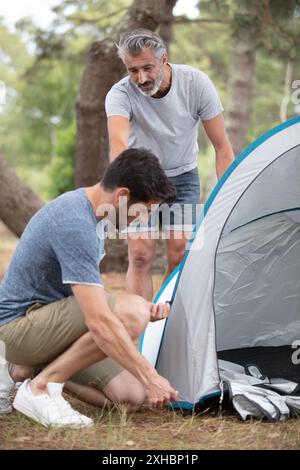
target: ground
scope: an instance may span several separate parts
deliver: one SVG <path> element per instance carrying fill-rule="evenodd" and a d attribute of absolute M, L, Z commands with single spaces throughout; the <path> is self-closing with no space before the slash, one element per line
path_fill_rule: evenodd
<path fill-rule="evenodd" d="M 300 420 L 294 419 L 274 424 L 255 420 L 243 423 L 235 413 L 205 410 L 200 415 L 183 417 L 180 413 L 167 409 L 151 411 L 145 406 L 138 412 L 129 415 L 122 408 L 108 409 L 101 409 L 86 404 L 73 397 L 68 396 L 75 408 L 94 419 L 95 424 L 92 428 L 83 430 L 49 430 L 33 422 L 16 412 L 9 415 L 0 417 L 0 449 L 120 449 L 175 449 L 179 450 L 196 449 L 300 449 Z M 6 270 L 18 240 L 0 224 L 0 279 Z M 110 273 L 103 276 L 107 289 L 114 291 L 121 291 L 124 285 L 124 274 L 116 273 Z M 159 288 L 162 278 L 157 274 L 154 278 L 155 290 Z"/>

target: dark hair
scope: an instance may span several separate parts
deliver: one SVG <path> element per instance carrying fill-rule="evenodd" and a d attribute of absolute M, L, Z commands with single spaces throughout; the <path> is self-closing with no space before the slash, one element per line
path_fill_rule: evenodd
<path fill-rule="evenodd" d="M 132 203 L 153 201 L 170 203 L 174 201 L 176 197 L 176 191 L 174 185 L 168 178 L 164 172 L 159 162 L 158 158 L 145 148 L 131 148 L 122 152 L 108 167 L 104 174 L 101 184 L 105 190 L 112 191 L 119 187 L 125 187 L 129 189 L 130 193 L 130 201 Z"/>

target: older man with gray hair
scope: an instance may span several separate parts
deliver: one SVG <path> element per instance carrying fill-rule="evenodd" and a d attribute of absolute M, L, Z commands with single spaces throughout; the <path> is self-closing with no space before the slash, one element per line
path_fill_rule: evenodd
<path fill-rule="evenodd" d="M 157 155 L 166 174 L 176 187 L 177 197 L 176 202 L 178 207 L 185 210 L 170 214 L 170 219 L 166 221 L 163 214 L 163 228 L 167 230 L 167 254 L 168 262 L 166 277 L 179 264 L 185 250 L 186 240 L 187 218 L 190 229 L 195 222 L 200 196 L 200 187 L 197 167 L 198 147 L 197 141 L 199 121 L 201 121 L 210 140 L 215 148 L 217 178 L 221 176 L 232 162 L 234 158 L 232 148 L 226 135 L 222 113 L 223 109 L 215 87 L 205 73 L 187 65 L 169 64 L 167 57 L 166 45 L 158 35 L 146 29 L 138 29 L 122 35 L 118 48 L 118 54 L 126 66 L 128 75 L 113 86 L 106 97 L 106 108 L 110 148 L 110 157 L 112 161 L 127 147 L 145 147 L 152 150 Z M 136 293 L 150 300 L 153 293 L 151 274 L 151 269 L 155 253 L 155 238 L 141 233 L 139 238 L 135 236 L 128 239 L 129 253 L 129 267 L 127 275 L 127 288 L 129 292 Z M 151 224 L 146 227 L 148 232 L 152 229 Z M 186 211 L 187 206 L 191 211 Z"/>

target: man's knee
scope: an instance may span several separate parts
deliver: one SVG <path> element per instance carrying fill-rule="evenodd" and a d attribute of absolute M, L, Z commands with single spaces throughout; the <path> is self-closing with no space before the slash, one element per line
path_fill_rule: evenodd
<path fill-rule="evenodd" d="M 140 383 L 133 388 L 125 388 L 127 389 L 122 388 L 117 391 L 113 391 L 107 395 L 106 395 L 108 399 L 115 403 L 121 403 L 126 404 L 129 411 L 135 411 L 140 408 L 145 401 L 146 397 L 145 390 Z"/>
<path fill-rule="evenodd" d="M 139 386 L 137 386 L 133 389 L 132 389 L 130 394 L 125 401 L 128 405 L 128 410 L 131 411 L 135 411 L 139 409 L 142 406 L 146 399 L 146 394 L 142 384 L 139 384 Z"/>
<path fill-rule="evenodd" d="M 115 312 L 126 328 L 132 338 L 134 339 L 138 338 L 141 333 L 145 330 L 150 320 L 150 303 L 141 297 L 137 295 L 127 294 L 120 294 L 117 298 L 115 308 Z"/>
<path fill-rule="evenodd" d="M 117 376 L 104 388 L 103 392 L 107 398 L 115 403 L 125 403 L 128 407 L 129 410 L 133 411 L 137 409 L 144 403 L 146 396 L 144 388 L 140 382 L 131 374 L 126 370 L 124 370 Z"/>
<path fill-rule="evenodd" d="M 130 247 L 129 254 L 129 262 L 132 268 L 136 270 L 150 270 L 154 260 L 155 255 L 155 251 L 153 246 L 145 243 L 140 243 L 138 240 L 136 243 L 132 243 Z"/>
<path fill-rule="evenodd" d="M 35 375 L 35 372 L 34 367 L 20 365 L 12 364 L 10 372 L 10 374 L 14 382 L 22 382 L 28 378 L 33 379 Z"/>

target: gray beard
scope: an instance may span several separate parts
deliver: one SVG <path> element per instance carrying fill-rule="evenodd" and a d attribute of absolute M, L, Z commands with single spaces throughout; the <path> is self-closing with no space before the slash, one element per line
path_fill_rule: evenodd
<path fill-rule="evenodd" d="M 162 68 L 161 75 L 155 80 L 153 89 L 148 91 L 143 91 L 139 86 L 134 83 L 134 84 L 142 95 L 150 97 L 156 94 L 159 90 L 163 80 L 163 70 Z"/>

